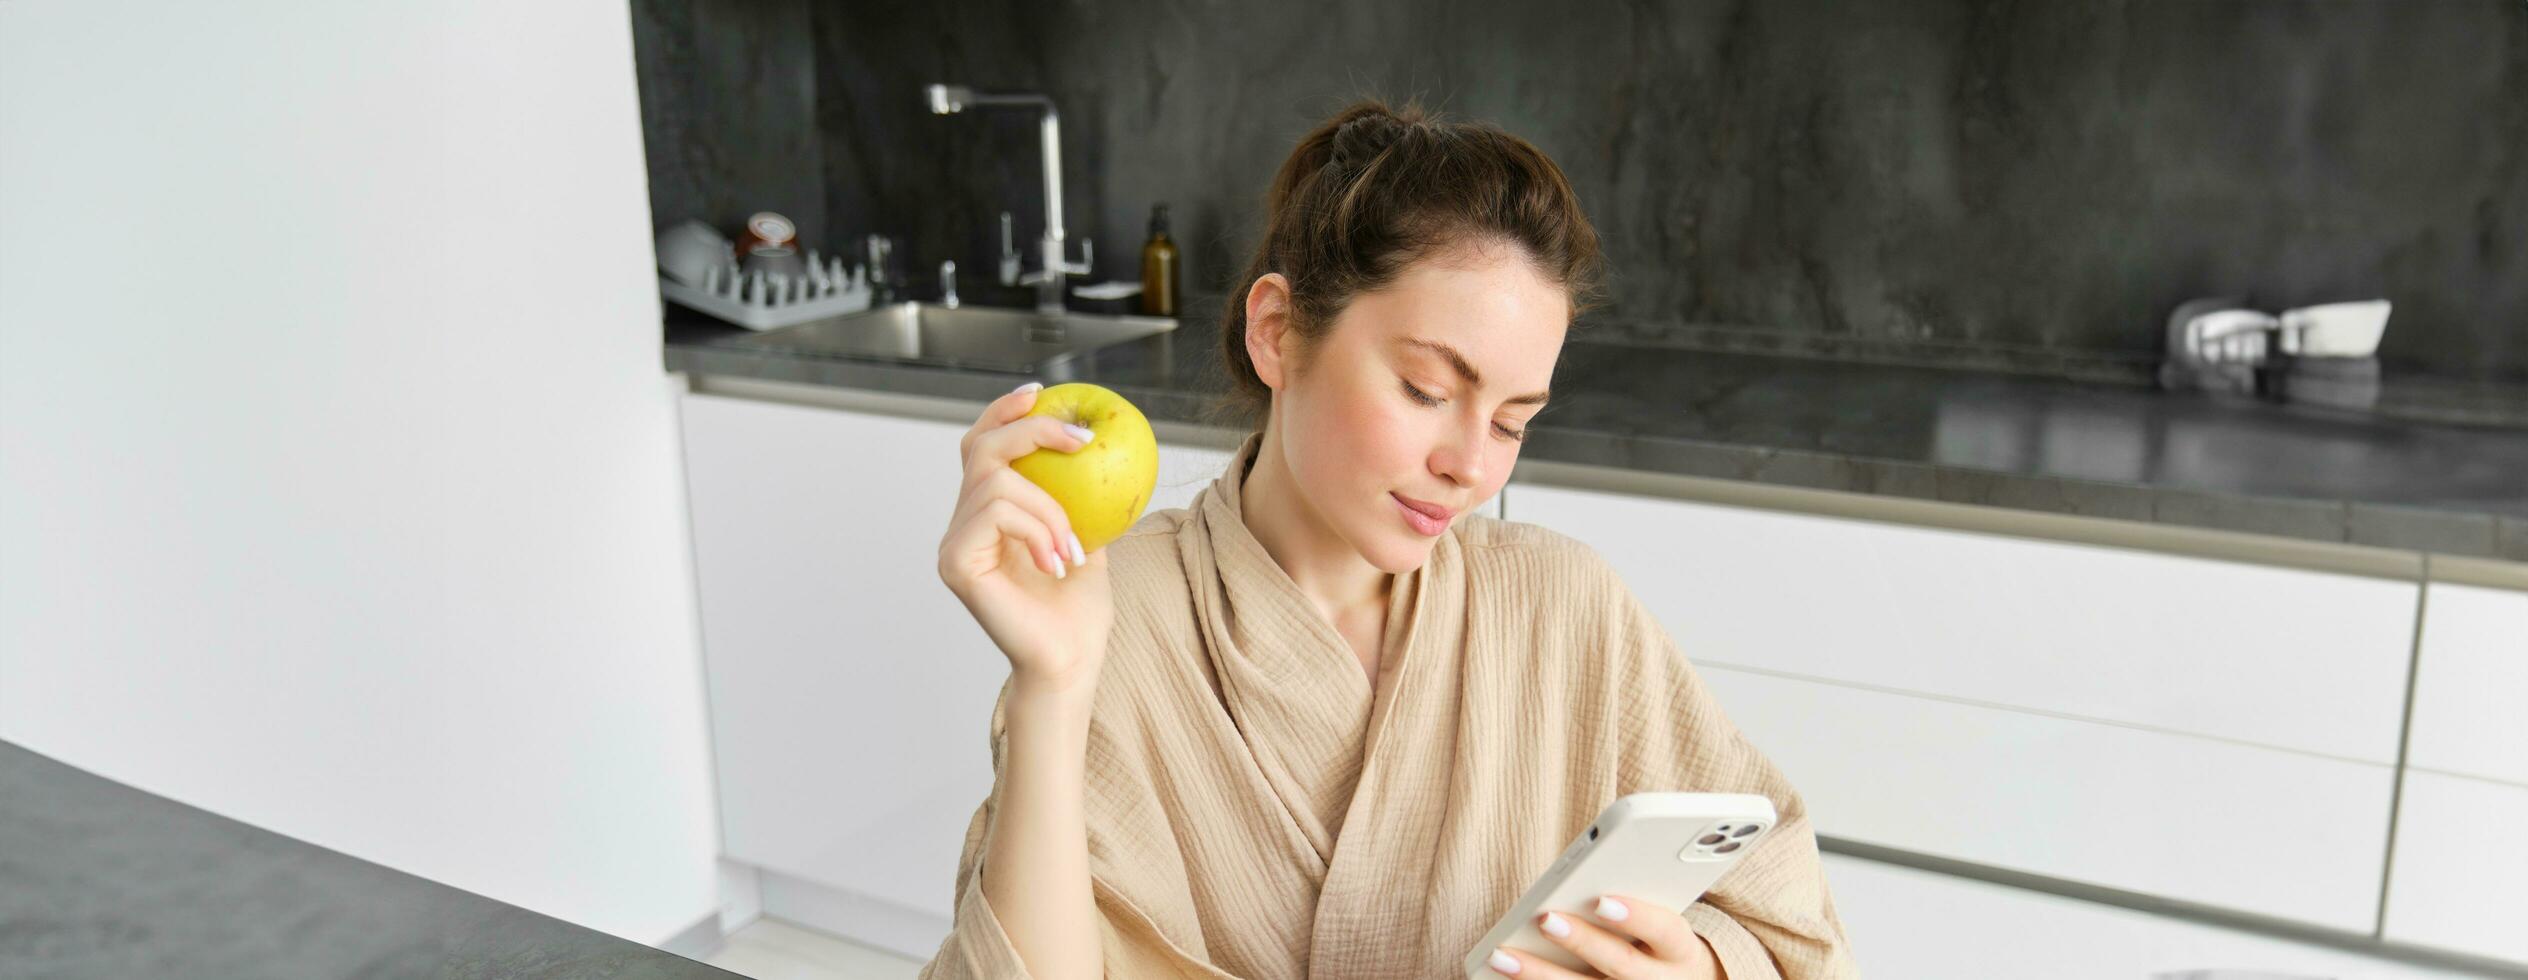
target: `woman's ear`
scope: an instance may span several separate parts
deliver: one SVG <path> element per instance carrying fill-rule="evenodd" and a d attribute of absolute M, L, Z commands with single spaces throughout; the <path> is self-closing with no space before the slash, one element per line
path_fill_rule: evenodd
<path fill-rule="evenodd" d="M 1269 273 L 1258 278 L 1251 286 L 1245 301 L 1245 343 L 1250 360 L 1258 377 L 1268 388 L 1279 391 L 1284 384 L 1285 370 L 1284 350 L 1289 331 L 1291 312 L 1291 296 L 1288 279 L 1278 273 Z"/>

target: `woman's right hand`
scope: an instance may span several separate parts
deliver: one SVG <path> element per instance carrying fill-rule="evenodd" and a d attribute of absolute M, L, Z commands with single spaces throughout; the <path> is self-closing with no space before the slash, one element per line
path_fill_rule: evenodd
<path fill-rule="evenodd" d="M 1114 618 L 1105 554 L 1084 554 L 1063 509 L 1048 493 L 1009 467 L 1011 462 L 1041 448 L 1071 453 L 1089 444 L 1052 416 L 1028 416 L 1041 386 L 1031 384 L 991 402 L 960 442 L 964 474 L 958 501 L 940 549 L 939 574 L 1010 661 L 1019 686 L 1085 694 L 1094 684 Z"/>

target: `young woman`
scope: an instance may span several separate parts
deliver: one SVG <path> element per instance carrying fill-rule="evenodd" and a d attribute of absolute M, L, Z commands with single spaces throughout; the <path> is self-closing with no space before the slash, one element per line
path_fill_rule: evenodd
<path fill-rule="evenodd" d="M 1499 130 L 1359 103 L 1305 136 L 1273 180 L 1266 234 L 1225 315 L 1223 349 L 1234 388 L 1265 420 L 1190 507 L 1150 513 L 1110 546 L 1084 555 L 1059 506 L 1007 465 L 1040 447 L 1073 452 L 1087 444 L 1051 418 L 1027 418 L 1036 385 L 995 400 L 963 438 L 963 492 L 941 547 L 940 573 L 1013 665 L 990 725 L 996 783 L 966 831 L 954 928 L 923 977 L 1454 978 L 1470 946 L 1609 801 L 1645 789 L 1763 793 L 1777 806 L 1778 828 L 1702 900 L 1681 911 L 1611 895 L 1590 914 L 1539 923 L 1604 977 L 1842 977 L 1853 973 L 1800 796 L 1724 716 L 1653 618 L 1590 548 L 1541 527 L 1469 516 L 1509 478 L 1526 425 L 1542 407 L 1566 331 L 1599 275 L 1597 240 L 1559 168 L 1528 143 Z M 1527 979 L 1575 976 L 1519 949 L 1492 954 L 1494 970 Z"/>

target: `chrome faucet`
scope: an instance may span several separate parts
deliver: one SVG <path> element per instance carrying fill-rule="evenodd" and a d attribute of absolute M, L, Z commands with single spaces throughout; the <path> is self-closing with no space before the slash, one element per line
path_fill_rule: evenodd
<path fill-rule="evenodd" d="M 986 94 L 961 85 L 932 84 L 925 87 L 930 110 L 941 115 L 960 113 L 970 106 L 1023 106 L 1041 108 L 1040 128 L 1046 203 L 1046 228 L 1040 241 L 1041 269 L 1019 276 L 1019 282 L 1037 286 L 1039 311 L 1051 313 L 1064 312 L 1067 276 L 1089 274 L 1093 260 L 1090 240 L 1083 238 L 1080 262 L 1067 262 L 1062 211 L 1062 187 L 1059 150 L 1059 117 L 1049 96 L 1026 93 Z"/>

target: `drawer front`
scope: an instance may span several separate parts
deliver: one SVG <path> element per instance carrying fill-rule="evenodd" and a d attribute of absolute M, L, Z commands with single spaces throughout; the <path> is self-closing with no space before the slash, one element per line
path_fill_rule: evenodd
<path fill-rule="evenodd" d="M 2391 801 L 2392 768 L 2181 735 L 1706 666 L 1698 669 L 1725 712 L 1799 788 L 1819 833 L 1899 849 L 2367 933 L 2374 926 Z"/>
<path fill-rule="evenodd" d="M 2505 959 L 2528 969 L 2528 786 L 2408 770 L 2402 798 L 2386 910 L 2386 936 L 2392 940 Z"/>
<path fill-rule="evenodd" d="M 1589 543 L 1615 567 L 1692 659 L 1919 694 L 2100 720 L 2391 765 L 2396 759 L 2418 584 L 2100 547 L 1522 484 L 1509 497 L 1511 519 L 1541 524 Z"/>
<path fill-rule="evenodd" d="M 2100 980 L 2173 980 L 2177 978 L 2338 978 L 2366 980 L 2452 980 L 2477 974 L 2399 962 L 2340 949 L 2265 936 L 2177 918 L 1840 855 L 1826 855 L 1825 863 L 1836 906 L 1866 977 L 2093 978 Z"/>
<path fill-rule="evenodd" d="M 2429 589 L 2416 674 L 2414 714 L 2408 764 L 2421 769 L 2528 786 L 2528 593 L 2434 582 Z"/>

